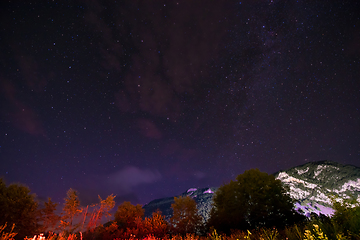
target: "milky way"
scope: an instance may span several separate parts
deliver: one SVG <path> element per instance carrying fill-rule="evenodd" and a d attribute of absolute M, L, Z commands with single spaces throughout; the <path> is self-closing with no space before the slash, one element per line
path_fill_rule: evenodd
<path fill-rule="evenodd" d="M 1 57 L 0 174 L 8 183 L 19 182 L 26 184 L 41 200 L 50 197 L 60 203 L 70 187 L 79 191 L 82 204 L 87 204 L 97 200 L 97 195 L 105 196 L 114 193 L 118 203 L 125 200 L 143 204 L 155 198 L 177 195 L 191 187 L 217 187 L 248 169 L 255 168 L 271 173 L 311 161 L 328 160 L 359 166 L 360 144 L 360 115 L 359 111 L 360 83 L 360 4 L 356 1 L 332 1 L 230 1 L 209 3 L 205 1 L 179 2 L 95 1 L 75 1 L 70 5 L 58 2 L 7 2 L 1 4 Z"/>

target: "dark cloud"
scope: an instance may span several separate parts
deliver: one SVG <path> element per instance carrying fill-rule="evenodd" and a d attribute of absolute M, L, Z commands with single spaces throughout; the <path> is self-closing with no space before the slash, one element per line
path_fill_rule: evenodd
<path fill-rule="evenodd" d="M 120 111 L 125 112 L 129 112 L 131 109 L 131 104 L 128 98 L 129 98 L 126 93 L 122 90 L 115 93 L 115 101 L 116 105 L 119 109 Z"/>
<path fill-rule="evenodd" d="M 9 115 L 10 120 L 14 125 L 16 127 L 19 129 L 24 131 L 32 135 L 38 135 L 46 137 L 45 131 L 42 126 L 40 119 L 39 121 L 39 116 L 31 109 L 25 105 L 20 103 L 16 103 L 15 106 L 16 106 L 13 110 Z"/>
<path fill-rule="evenodd" d="M 10 83 L 11 82 L 5 79 L 2 79 L 2 89 L 3 95 L 6 101 L 6 111 L 3 112 L 5 118 L 13 124 L 16 128 L 25 132 L 32 135 L 39 136 L 37 135 L 46 137 L 46 133 L 39 116 L 33 109 L 24 103 L 19 99 L 18 95 L 20 95 L 14 85 Z"/>
<path fill-rule="evenodd" d="M 37 92 L 38 92 L 42 91 L 47 84 L 47 79 L 44 75 L 44 70 L 40 69 L 36 61 L 33 57 L 27 56 L 18 56 L 17 58 L 22 75 L 25 80 L 28 87 L 28 88 Z"/>
<path fill-rule="evenodd" d="M 165 157 L 172 156 L 175 154 L 179 153 L 182 149 L 181 145 L 177 142 L 173 140 L 168 140 L 165 145 L 162 147 L 161 151 L 161 155 Z"/>
<path fill-rule="evenodd" d="M 360 29 L 356 29 L 355 31 L 354 29 L 353 35 L 350 40 L 346 47 L 347 47 L 346 52 L 350 55 L 357 57 L 359 57 L 360 53 Z"/>
<path fill-rule="evenodd" d="M 194 93 L 203 90 L 199 88 L 203 82 L 208 82 L 212 59 L 217 59 L 222 41 L 228 28 L 227 17 L 223 15 L 224 9 L 229 10 L 226 3 L 218 3 L 209 5 L 202 1 L 192 2 L 170 3 L 133 1 L 125 4 L 128 11 L 122 11 L 126 7 L 122 5 L 112 6 L 114 13 L 112 19 L 104 20 L 102 2 L 92 0 L 85 18 L 101 36 L 101 54 L 105 60 L 106 69 L 115 68 L 120 72 L 119 67 L 126 58 L 131 64 L 130 71 L 126 72 L 120 85 L 124 86 L 116 94 L 116 100 L 121 111 L 135 111 L 139 110 L 157 116 L 169 118 L 176 121 L 183 110 L 181 98 L 182 94 Z M 130 42 L 133 46 L 132 50 L 122 50 L 120 46 Z M 109 26 L 109 20 L 112 24 L 112 31 Z M 132 18 L 135 13 L 139 18 Z"/>
<path fill-rule="evenodd" d="M 161 132 L 156 126 L 153 122 L 147 119 L 139 119 L 137 122 L 138 128 L 140 129 L 140 133 L 144 136 L 148 138 L 155 139 L 160 139 L 162 138 L 162 134 Z"/>

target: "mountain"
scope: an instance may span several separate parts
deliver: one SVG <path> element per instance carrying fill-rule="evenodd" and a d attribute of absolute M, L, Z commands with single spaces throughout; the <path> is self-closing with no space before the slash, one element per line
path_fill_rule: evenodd
<path fill-rule="evenodd" d="M 212 187 L 210 188 L 191 188 L 187 190 L 187 191 L 176 197 L 181 197 L 190 196 L 196 201 L 198 210 L 200 215 L 202 215 L 206 221 L 209 217 L 210 211 L 212 207 L 212 199 L 213 195 L 217 188 Z M 145 211 L 145 217 L 150 217 L 155 210 L 159 209 L 162 213 L 166 219 L 170 219 L 173 212 L 170 205 L 174 203 L 174 197 L 168 197 L 166 198 L 156 199 L 145 205 L 143 207 Z"/>
<path fill-rule="evenodd" d="M 357 198 L 360 202 L 360 168 L 350 165 L 343 165 L 335 162 L 327 161 L 321 161 L 317 162 L 312 162 L 283 171 L 279 171 L 273 175 L 278 179 L 289 189 L 290 196 L 296 201 L 295 209 L 301 209 L 308 216 L 311 212 L 320 213 L 327 215 L 331 215 L 334 211 L 331 207 L 331 201 L 329 197 L 331 194 L 335 194 L 341 198 Z M 199 212 L 207 221 L 212 205 L 212 197 L 217 188 L 212 187 L 210 188 L 191 188 L 178 196 L 190 196 L 196 201 Z M 151 202 L 143 206 L 145 210 L 145 216 L 151 216 L 152 212 L 158 209 L 161 210 L 163 215 L 168 219 L 172 216 L 172 212 L 171 205 L 174 201 L 174 197 L 169 197 L 151 201 Z"/>
<path fill-rule="evenodd" d="M 360 200 L 360 168 L 350 165 L 343 165 L 335 162 L 327 161 L 321 161 L 319 162 L 313 162 L 291 168 L 285 171 L 280 171 L 274 174 L 277 179 L 281 180 L 284 185 L 288 187 L 290 196 L 297 201 L 296 208 L 300 208 L 307 214 L 313 212 L 328 215 L 332 214 L 331 203 L 330 196 L 334 194 L 343 199 L 355 198 Z"/>

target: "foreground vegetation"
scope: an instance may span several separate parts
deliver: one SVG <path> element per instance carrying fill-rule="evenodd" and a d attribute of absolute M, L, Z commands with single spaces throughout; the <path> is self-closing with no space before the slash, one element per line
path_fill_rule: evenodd
<path fill-rule="evenodd" d="M 115 239 L 172 239 L 176 240 L 189 239 L 211 239 L 215 240 L 238 239 L 261 239 L 265 240 L 278 239 L 301 240 L 330 239 L 360 239 L 360 202 L 347 200 L 339 202 L 333 196 L 333 206 L 335 213 L 331 218 L 326 216 L 313 214 L 310 218 L 306 218 L 293 210 L 293 202 L 280 182 L 271 175 L 252 169 L 240 175 L 233 181 L 220 187 L 213 198 L 214 202 L 209 221 L 205 222 L 198 213 L 195 201 L 189 197 L 183 197 L 175 198 L 172 205 L 173 215 L 171 219 L 166 220 L 160 211 L 154 212 L 152 216 L 144 218 L 144 209 L 139 205 L 134 205 L 129 202 L 124 202 L 119 205 L 114 215 L 114 219 L 105 224 L 101 224 L 103 218 L 111 218 L 110 211 L 115 207 L 115 196 L 111 195 L 104 199 L 99 196 L 99 202 L 90 206 L 82 207 L 76 191 L 71 188 L 67 193 L 61 215 L 55 214 L 57 204 L 49 199 L 41 207 L 27 187 L 17 184 L 12 184 L 8 186 L 0 178 L 0 240 L 8 240 L 29 239 L 41 233 L 47 233 L 37 239 L 67 240 L 76 239 L 80 240 Z"/>

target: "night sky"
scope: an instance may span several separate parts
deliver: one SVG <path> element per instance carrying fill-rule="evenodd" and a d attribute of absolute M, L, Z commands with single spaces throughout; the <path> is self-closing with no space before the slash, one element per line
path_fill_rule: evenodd
<path fill-rule="evenodd" d="M 280 0 L 217 1 L 102 1 L 98 0 L 70 1 L 0 1 L 0 174 L 7 183 L 18 182 L 25 184 L 41 199 L 49 197 L 62 204 L 69 188 L 76 189 L 83 205 L 97 201 L 98 194 L 103 198 L 114 193 L 118 204 L 126 200 L 136 204 L 145 204 L 156 198 L 178 195 L 191 187 L 218 187 L 251 168 L 257 168 L 270 174 L 312 161 L 328 160 L 360 166 L 360 1 Z"/>

